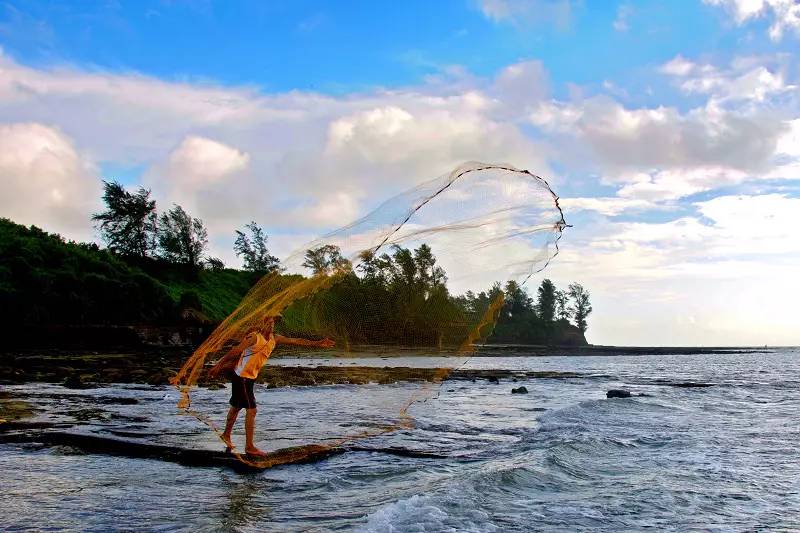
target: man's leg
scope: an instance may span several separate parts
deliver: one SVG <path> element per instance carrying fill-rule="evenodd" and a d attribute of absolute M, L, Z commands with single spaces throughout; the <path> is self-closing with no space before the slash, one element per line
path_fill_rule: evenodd
<path fill-rule="evenodd" d="M 256 455 L 263 456 L 267 454 L 257 448 L 254 443 L 254 438 L 255 420 L 257 412 L 257 408 L 252 408 L 250 409 L 246 409 L 245 428 L 246 440 L 246 452 L 250 455 Z"/>
<path fill-rule="evenodd" d="M 226 421 L 226 426 L 224 431 L 221 437 L 226 444 L 229 448 L 233 448 L 233 445 L 231 439 L 232 430 L 241 408 L 232 406 L 229 410 Z"/>

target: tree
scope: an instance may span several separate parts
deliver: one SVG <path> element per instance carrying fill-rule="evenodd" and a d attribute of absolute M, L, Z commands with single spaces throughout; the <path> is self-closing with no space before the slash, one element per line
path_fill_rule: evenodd
<path fill-rule="evenodd" d="M 432 289 L 442 287 L 446 284 L 447 278 L 444 270 L 440 267 L 436 265 L 436 259 L 429 245 L 422 243 L 414 252 L 414 261 L 417 271 L 416 276 L 418 281 L 426 291 Z"/>
<path fill-rule="evenodd" d="M 236 230 L 237 237 L 234 244 L 234 248 L 236 255 L 243 258 L 244 265 L 244 269 L 255 272 L 271 272 L 281 270 L 279 259 L 269 253 L 267 246 L 267 237 L 255 221 L 252 221 L 244 227 L 251 233 L 249 237 L 242 231 Z"/>
<path fill-rule="evenodd" d="M 209 270 L 217 271 L 222 270 L 226 267 L 225 266 L 222 260 L 218 258 L 212 257 L 208 257 L 204 262 L 205 267 Z"/>
<path fill-rule="evenodd" d="M 570 316 L 570 311 L 568 308 L 568 295 L 566 291 L 560 290 L 556 290 L 555 295 L 555 300 L 556 315 L 559 320 L 569 321 Z"/>
<path fill-rule="evenodd" d="M 504 306 L 507 313 L 511 316 L 520 316 L 524 313 L 532 310 L 532 302 L 530 297 L 525 290 L 521 288 L 519 284 L 513 280 L 511 280 L 506 283 L 505 290 L 505 302 Z"/>
<path fill-rule="evenodd" d="M 346 268 L 350 262 L 341 255 L 340 247 L 328 244 L 316 248 L 307 250 L 305 254 L 305 260 L 301 265 L 305 267 L 311 269 L 314 275 L 325 274 L 329 274 L 334 270 L 341 268 Z"/>
<path fill-rule="evenodd" d="M 160 219 L 160 226 L 158 234 L 158 242 L 162 258 L 172 262 L 195 266 L 199 265 L 208 243 L 208 234 L 201 220 L 188 215 L 181 206 L 176 204 L 172 209 L 162 215 Z"/>
<path fill-rule="evenodd" d="M 109 249 L 119 254 L 138 257 L 147 257 L 155 250 L 157 242 L 157 225 L 156 202 L 150 199 L 150 191 L 140 187 L 136 193 L 128 192 L 120 183 L 104 181 L 104 190 L 103 199 L 106 205 L 106 212 L 93 214 L 92 220 L 99 223 L 100 232 Z"/>
<path fill-rule="evenodd" d="M 536 307 L 536 312 L 541 319 L 547 322 L 551 322 L 555 319 L 556 290 L 555 286 L 550 279 L 544 279 L 538 289 L 538 297 Z"/>
<path fill-rule="evenodd" d="M 588 325 L 586 319 L 593 309 L 590 303 L 590 294 L 583 286 L 578 283 L 573 283 L 568 286 L 569 295 L 573 302 L 570 310 L 573 316 L 577 327 L 584 333 L 587 329 Z"/>

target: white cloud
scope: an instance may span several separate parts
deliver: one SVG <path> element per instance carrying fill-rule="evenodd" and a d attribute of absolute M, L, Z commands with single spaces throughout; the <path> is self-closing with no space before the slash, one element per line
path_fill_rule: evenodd
<path fill-rule="evenodd" d="M 574 211 L 593 211 L 606 216 L 616 216 L 624 212 L 656 209 L 660 207 L 646 199 L 617 197 L 576 197 L 572 198 L 561 198 L 559 202 L 565 213 L 565 217 L 569 220 L 569 214 Z"/>
<path fill-rule="evenodd" d="M 746 180 L 749 175 L 741 171 L 724 167 L 703 166 L 681 169 L 680 168 L 649 172 L 630 173 L 614 177 L 626 184 L 616 193 L 623 198 L 636 199 L 652 201 L 669 200 L 674 200 L 697 193 L 740 183 Z"/>
<path fill-rule="evenodd" d="M 776 154 L 800 158 L 800 119 L 795 119 L 787 122 L 787 129 L 783 135 L 778 139 L 776 149 Z"/>
<path fill-rule="evenodd" d="M 607 97 L 598 96 L 570 104 L 556 103 L 542 106 L 532 116 L 532 121 L 544 129 L 555 132 L 567 132 L 585 141 L 600 161 L 613 169 L 624 170 L 658 167 L 723 166 L 741 170 L 765 168 L 774 153 L 777 140 L 786 126 L 772 114 L 755 111 L 729 111 L 712 104 L 683 113 L 674 108 L 666 107 L 629 109 Z"/>
<path fill-rule="evenodd" d="M 550 91 L 549 77 L 542 62 L 537 60 L 531 60 L 510 65 L 501 70 L 494 83 L 493 92 L 498 100 L 508 109 L 511 114 L 518 116 L 523 113 L 531 106 L 540 102 L 548 96 Z"/>
<path fill-rule="evenodd" d="M 236 264 L 228 240 L 234 229 L 253 219 L 268 226 L 270 232 L 315 232 L 348 222 L 345 217 L 373 205 L 360 200 L 381 198 L 448 171 L 465 160 L 510 161 L 547 175 L 544 148 L 522 133 L 517 125 L 501 117 L 502 99 L 515 90 L 522 99 L 545 91 L 546 75 L 536 62 L 524 62 L 502 73 L 496 84 L 493 80 L 472 80 L 455 87 L 435 83 L 393 91 L 380 90 L 337 97 L 294 91 L 270 95 L 248 88 L 167 82 L 142 75 L 88 72 L 66 67 L 37 69 L 24 66 L 0 55 L 0 121 L 48 123 L 86 152 L 83 159 L 120 166 L 144 167 L 143 183 L 152 189 L 161 209 L 177 202 L 207 223 L 212 239 L 212 254 Z M 93 209 L 80 202 L 73 204 L 77 219 L 86 221 Z M 27 219 L 44 223 L 43 218 L 30 209 Z M 99 202 L 99 192 L 83 196 Z M 63 224 L 53 223 L 51 230 L 64 230 Z M 24 208 L 12 214 L 22 221 Z M 338 217 L 329 205 L 339 205 Z"/>
<path fill-rule="evenodd" d="M 572 0 L 478 0 L 478 5 L 484 16 L 496 22 L 509 22 L 521 26 L 533 24 L 550 22 L 561 28 L 569 26 L 576 3 Z"/>
<path fill-rule="evenodd" d="M 213 140 L 192 135 L 185 138 L 177 148 L 170 154 L 168 163 L 169 167 L 168 172 L 169 176 L 184 183 L 200 182 L 204 184 L 212 184 L 246 168 L 250 159 L 249 155 L 234 148 Z"/>
<path fill-rule="evenodd" d="M 633 12 L 633 7 L 628 4 L 620 4 L 617 9 L 617 14 L 615 19 L 612 24 L 613 28 L 617 31 L 624 32 L 629 30 L 629 19 Z"/>
<path fill-rule="evenodd" d="M 720 6 L 733 15 L 736 24 L 742 25 L 754 18 L 766 17 L 770 19 L 769 37 L 774 41 L 780 41 L 787 30 L 792 31 L 800 36 L 800 4 L 794 0 L 704 0 L 704 2 L 711 5 Z"/>
<path fill-rule="evenodd" d="M 84 240 L 91 238 L 92 232 L 89 214 L 99 205 L 100 185 L 91 162 L 77 151 L 71 139 L 55 128 L 37 123 L 0 124 L 0 215 L 24 224 L 31 224 L 57 231 L 68 238 Z"/>
<path fill-rule="evenodd" d="M 709 64 L 697 64 L 679 55 L 660 67 L 660 72 L 677 78 L 679 86 L 684 93 L 709 94 L 716 102 L 737 101 L 747 101 L 764 102 L 768 97 L 795 90 L 796 86 L 786 84 L 783 64 L 771 65 L 759 64 L 745 58 L 734 60 L 728 69 L 721 69 Z"/>

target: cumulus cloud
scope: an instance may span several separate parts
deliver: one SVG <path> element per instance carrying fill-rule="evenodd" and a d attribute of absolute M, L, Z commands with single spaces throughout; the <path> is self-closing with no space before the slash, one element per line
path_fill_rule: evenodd
<path fill-rule="evenodd" d="M 601 162 L 619 170 L 653 167 L 678 167 L 712 165 L 722 165 L 741 170 L 764 168 L 774 153 L 777 140 L 785 129 L 785 123 L 768 113 L 728 111 L 712 104 L 683 113 L 676 108 L 666 107 L 628 109 L 613 99 L 603 96 L 596 96 L 575 104 L 545 104 L 531 117 L 534 123 L 550 131 L 571 133 L 586 141 Z"/>
<path fill-rule="evenodd" d="M 689 168 L 680 168 L 648 172 L 632 173 L 614 177 L 626 184 L 618 190 L 618 195 L 623 198 L 646 200 L 652 201 L 673 200 L 721 187 L 742 183 L 748 177 L 747 173 L 734 169 L 715 166 L 701 166 Z"/>
<path fill-rule="evenodd" d="M 698 64 L 679 55 L 660 67 L 660 72 L 674 77 L 682 91 L 690 93 L 711 95 L 717 102 L 750 100 L 761 103 L 771 96 L 792 91 L 797 88 L 785 82 L 784 65 L 768 65 L 760 64 L 749 58 L 738 58 L 727 68 L 721 69 L 710 64 Z"/>
<path fill-rule="evenodd" d="M 177 148 L 170 154 L 168 162 L 168 174 L 171 178 L 189 183 L 196 182 L 206 185 L 216 183 L 234 173 L 245 169 L 249 164 L 250 155 L 219 142 L 206 138 L 192 135 L 185 138 Z"/>
<path fill-rule="evenodd" d="M 209 225 L 213 254 L 235 264 L 227 236 L 253 218 L 274 233 L 312 234 L 347 222 L 349 217 L 366 212 L 378 200 L 448 171 L 465 160 L 508 161 L 547 175 L 546 148 L 523 133 L 519 124 L 505 118 L 504 100 L 531 102 L 547 93 L 545 69 L 535 61 L 510 66 L 495 79 L 473 80 L 452 88 L 435 82 L 393 91 L 380 90 L 334 97 L 309 92 L 265 93 L 250 88 L 169 82 L 141 75 L 85 71 L 69 67 L 33 68 L 21 65 L 6 56 L 0 56 L 0 120 L 8 122 L 35 122 L 48 124 L 71 145 L 82 146 L 96 163 L 143 168 L 142 183 L 152 188 L 161 208 L 177 202 Z M 23 207 L 12 213 L 14 218 L 42 222 L 44 218 Z M 86 221 L 94 208 L 75 201 L 76 220 Z M 83 169 L 88 159 L 77 154 L 72 168 Z M 22 180 L 7 185 L 10 195 L 23 189 Z M 99 202 L 99 189 L 81 196 Z M 54 221 L 52 230 L 63 230 L 65 226 Z M 75 170 L 75 176 L 86 176 L 92 172 Z"/>
<path fill-rule="evenodd" d="M 723 7 L 728 13 L 732 14 L 736 24 L 742 25 L 755 18 L 765 17 L 770 20 L 769 35 L 773 41 L 780 41 L 787 30 L 800 35 L 800 5 L 794 0 L 703 0 L 708 4 Z"/>
<path fill-rule="evenodd" d="M 549 77 L 542 62 L 537 60 L 530 60 L 516 63 L 508 66 L 501 70 L 494 83 L 494 93 L 499 101 L 513 114 L 518 115 L 527 111 L 529 107 L 540 102 L 549 96 L 550 90 Z"/>
<path fill-rule="evenodd" d="M 33 122 L 0 125 L 0 216 L 9 218 L 19 223 L 32 224 L 62 233 L 66 238 L 87 240 L 93 235 L 89 215 L 99 204 L 100 182 L 96 176 L 96 170 L 90 161 L 78 152 L 72 140 L 56 128 Z"/>

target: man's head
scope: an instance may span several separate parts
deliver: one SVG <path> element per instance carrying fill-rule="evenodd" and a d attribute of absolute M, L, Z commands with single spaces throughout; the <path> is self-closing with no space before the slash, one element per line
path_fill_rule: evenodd
<path fill-rule="evenodd" d="M 279 323 L 282 317 L 279 313 L 276 315 L 271 315 L 263 317 L 262 326 L 262 330 L 265 334 L 269 334 L 273 331 L 276 324 Z"/>

